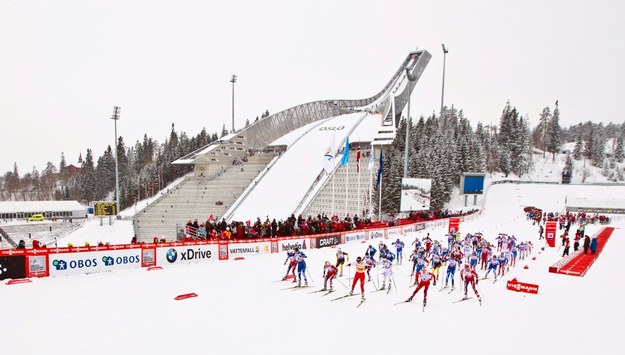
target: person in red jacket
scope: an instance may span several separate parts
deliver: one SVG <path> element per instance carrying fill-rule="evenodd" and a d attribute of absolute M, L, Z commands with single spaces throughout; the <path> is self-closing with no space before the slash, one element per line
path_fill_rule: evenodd
<path fill-rule="evenodd" d="M 366 265 L 365 263 L 360 256 L 358 256 L 355 264 L 356 270 L 353 282 L 351 288 L 350 295 L 353 295 L 353 292 L 357 282 L 360 281 L 361 295 L 363 300 L 365 298 L 364 295 L 364 289 L 365 277 Z M 350 262 L 347 266 L 351 266 Z"/>
<path fill-rule="evenodd" d="M 326 261 L 324 267 L 323 273 L 324 279 L 324 286 L 322 290 L 322 291 L 326 291 L 327 289 L 327 284 L 329 280 L 329 284 L 330 288 L 329 289 L 332 293 L 333 289 L 333 280 L 336 275 L 338 271 L 337 267 L 333 265 L 328 261 Z"/>
<path fill-rule="evenodd" d="M 460 274 L 461 279 L 464 281 L 464 299 L 467 299 L 468 286 L 471 285 L 474 292 L 480 302 L 481 302 L 480 296 L 476 288 L 478 281 L 478 276 L 475 270 L 471 268 L 469 264 L 465 264 L 463 269 Z"/>
<path fill-rule="evenodd" d="M 427 292 L 429 288 L 431 282 L 435 276 L 429 271 L 424 266 L 419 273 L 419 283 L 417 287 L 410 297 L 405 301 L 410 303 L 419 290 L 424 289 L 424 296 L 423 305 L 425 306 L 427 302 Z"/>

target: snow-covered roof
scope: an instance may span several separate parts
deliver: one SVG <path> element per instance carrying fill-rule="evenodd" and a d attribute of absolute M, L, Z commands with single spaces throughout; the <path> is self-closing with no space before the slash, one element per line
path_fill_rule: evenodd
<path fill-rule="evenodd" d="M 27 213 L 50 212 L 81 211 L 86 210 L 86 207 L 82 205 L 77 201 L 0 201 L 0 213 L 13 213 L 20 212 Z"/>

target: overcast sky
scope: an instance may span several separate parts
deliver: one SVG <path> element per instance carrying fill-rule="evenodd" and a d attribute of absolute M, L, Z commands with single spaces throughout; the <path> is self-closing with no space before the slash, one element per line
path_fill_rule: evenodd
<path fill-rule="evenodd" d="M 427 49 L 433 56 L 413 94 L 412 116 L 430 115 L 440 109 L 443 58 L 441 44 L 448 46 L 445 92 L 445 105 L 456 105 L 472 122 L 497 123 L 507 99 L 535 126 L 539 112 L 559 100 L 563 127 L 586 121 L 623 123 L 620 105 L 625 90 L 623 1 L 424 1 L 408 0 L 220 1 L 42 0 L 34 1 L 0 0 L 0 102 L 3 127 L 0 137 L 0 172 L 5 173 L 17 162 L 21 177 L 35 166 L 40 172 L 50 160 L 58 167 L 62 151 L 70 163 L 90 147 L 97 158 L 114 140 L 113 105 L 123 107 L 117 131 L 130 146 L 147 134 L 162 142 L 174 123 L 177 130 L 194 136 L 205 126 L 210 134 L 232 125 L 232 74 L 239 76 L 235 86 L 235 125 L 237 129 L 267 109 L 272 113 L 313 100 L 367 98 L 382 89 L 410 50 Z"/>

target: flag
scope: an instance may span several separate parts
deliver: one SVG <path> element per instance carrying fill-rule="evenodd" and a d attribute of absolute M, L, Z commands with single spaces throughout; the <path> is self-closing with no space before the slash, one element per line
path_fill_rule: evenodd
<path fill-rule="evenodd" d="M 323 167 L 327 173 L 329 173 L 333 170 L 334 166 L 335 146 L 335 138 L 334 133 L 329 144 L 327 148 L 326 149 L 323 160 L 324 164 Z"/>
<path fill-rule="evenodd" d="M 360 145 L 359 143 L 356 158 L 356 168 L 358 174 L 359 172 L 359 168 L 361 153 L 360 149 Z"/>
<path fill-rule="evenodd" d="M 345 166 L 348 163 L 349 159 L 349 137 L 346 138 L 346 143 L 343 154 L 341 162 L 341 166 Z"/>
<path fill-rule="evenodd" d="M 379 167 L 378 171 L 376 187 L 380 185 L 381 177 L 381 176 L 383 172 L 383 159 L 382 148 L 380 145 L 380 152 L 379 163 Z"/>
<path fill-rule="evenodd" d="M 373 169 L 374 165 L 374 150 L 373 145 L 371 145 L 370 152 L 370 156 L 368 164 L 368 170 L 369 170 Z"/>

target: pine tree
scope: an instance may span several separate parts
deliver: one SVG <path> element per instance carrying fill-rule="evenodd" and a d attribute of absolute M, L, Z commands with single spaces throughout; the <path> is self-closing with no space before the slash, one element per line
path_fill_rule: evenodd
<path fill-rule="evenodd" d="M 78 194 L 80 200 L 85 203 L 88 203 L 95 200 L 96 194 L 96 187 L 97 181 L 95 168 L 91 149 L 87 149 L 87 153 L 82 164 L 81 169 L 80 177 L 78 180 L 79 196 Z"/>
<path fill-rule="evenodd" d="M 535 131 L 538 133 L 538 141 L 533 142 L 543 151 L 543 158 L 545 157 L 545 153 L 548 146 L 549 146 L 549 142 L 550 136 L 548 135 L 548 131 L 550 126 L 551 116 L 551 112 L 549 107 L 545 107 L 541 113 L 539 117 L 539 123 Z"/>
<path fill-rule="evenodd" d="M 547 150 L 552 153 L 552 161 L 555 161 L 555 155 L 560 145 L 561 135 L 561 129 L 559 123 L 559 114 L 558 101 L 556 101 L 554 111 L 548 126 L 547 133 L 548 138 L 547 141 Z"/>
<path fill-rule="evenodd" d="M 615 158 L 617 162 L 622 163 L 625 158 L 624 141 L 623 135 L 619 135 L 616 140 L 616 146 L 614 150 L 614 158 Z"/>
<path fill-rule="evenodd" d="M 577 136 L 576 143 L 574 147 L 573 153 L 573 157 L 575 160 L 579 160 L 582 156 L 583 150 L 583 145 L 584 143 L 582 138 L 582 134 L 581 130 L 580 130 Z"/>

